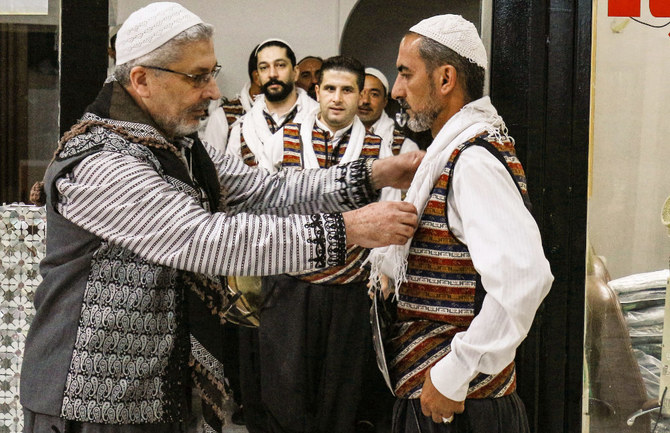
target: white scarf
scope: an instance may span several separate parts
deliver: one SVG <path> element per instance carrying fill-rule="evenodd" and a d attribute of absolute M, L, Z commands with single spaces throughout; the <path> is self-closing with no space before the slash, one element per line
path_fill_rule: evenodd
<path fill-rule="evenodd" d="M 385 111 L 382 111 L 380 118 L 371 126 L 370 131 L 382 139 L 382 153 L 380 153 L 380 158 L 392 156 L 392 147 L 394 138 L 395 122 L 389 117 Z"/>
<path fill-rule="evenodd" d="M 281 138 L 283 134 L 283 128 L 281 128 L 273 134 L 271 133 L 264 115 L 264 111 L 266 107 L 264 95 L 260 95 L 256 100 L 248 113 L 244 116 L 244 120 L 242 124 L 242 132 L 246 143 L 256 158 L 260 166 L 272 172 L 276 172 L 281 161 L 283 150 L 283 140 L 277 138 Z M 310 98 L 304 90 L 300 88 L 296 88 L 297 92 L 297 112 L 295 118 L 291 121 L 295 123 L 300 123 L 305 116 L 305 112 L 310 110 L 314 105 L 319 106 L 316 102 Z"/>
<path fill-rule="evenodd" d="M 501 141 L 507 140 L 507 130 L 503 120 L 492 105 L 488 95 L 464 106 L 460 111 L 450 118 L 440 131 L 428 148 L 427 152 L 418 168 L 404 201 L 414 204 L 420 216 L 421 216 L 436 182 L 442 172 L 454 149 L 461 144 L 485 131 L 494 136 Z M 406 279 L 407 259 L 411 242 L 411 237 L 405 245 L 394 245 L 387 247 L 373 249 L 367 260 L 371 265 L 371 281 L 378 287 L 382 273 L 394 279 L 396 296 L 400 286 Z"/>
<path fill-rule="evenodd" d="M 313 111 L 301 122 L 300 133 L 303 146 L 303 168 L 320 168 L 318 160 L 314 151 L 313 145 L 306 146 L 305 143 L 312 143 L 312 135 L 316 119 L 320 111 L 318 109 Z M 344 155 L 338 164 L 342 164 L 353 161 L 359 158 L 363 145 L 365 137 L 365 128 L 363 124 L 357 116 L 355 116 L 351 130 L 350 137 Z"/>
<path fill-rule="evenodd" d="M 249 93 L 251 83 L 247 82 L 243 87 L 241 91 L 239 96 L 239 100 L 243 108 L 245 113 L 251 110 L 254 103 L 254 99 L 252 99 Z"/>
<path fill-rule="evenodd" d="M 382 140 L 380 152 L 380 159 L 393 156 L 393 144 L 394 138 L 395 122 L 387 115 L 385 111 L 382 111 L 380 118 L 371 126 L 370 131 L 381 138 Z M 380 201 L 400 201 L 401 199 L 402 193 L 400 189 L 386 187 L 381 190 Z"/>

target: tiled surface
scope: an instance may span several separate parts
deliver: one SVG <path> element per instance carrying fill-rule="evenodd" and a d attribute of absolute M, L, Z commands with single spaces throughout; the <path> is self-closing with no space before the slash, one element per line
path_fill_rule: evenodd
<path fill-rule="evenodd" d="M 0 205 L 0 433 L 20 433 L 23 428 L 23 417 L 19 399 L 19 389 L 20 369 L 26 333 L 34 315 L 33 298 L 34 292 L 41 279 L 38 270 L 38 266 L 45 253 L 45 234 L 46 225 L 44 208 L 21 205 Z M 245 427 L 229 423 L 223 428 L 223 433 L 248 433 Z"/>
<path fill-rule="evenodd" d="M 39 263 L 45 253 L 45 212 L 43 208 L 21 205 L 2 205 L 0 209 L 0 367 L 0 433 L 17 433 L 22 431 L 23 418 L 18 396 L 21 362 L 26 332 L 34 315 L 33 300 L 34 291 L 41 280 L 38 270 Z"/>

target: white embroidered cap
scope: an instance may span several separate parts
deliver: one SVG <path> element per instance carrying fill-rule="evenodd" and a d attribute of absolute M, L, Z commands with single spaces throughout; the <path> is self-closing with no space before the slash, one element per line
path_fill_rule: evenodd
<path fill-rule="evenodd" d="M 165 43 L 186 29 L 203 22 L 199 17 L 177 3 L 171 2 L 156 2 L 148 5 L 132 13 L 123 24 L 118 32 L 116 41 L 117 65 L 121 65 L 151 52 Z"/>
<path fill-rule="evenodd" d="M 264 45 L 270 42 L 278 42 L 285 45 L 285 46 L 289 47 L 289 48 L 292 52 L 293 50 L 289 43 L 282 39 L 276 38 L 271 38 L 265 40 L 259 44 L 258 44 L 256 49 L 255 51 L 255 55 L 258 55 L 258 52 L 262 49 L 260 48 L 265 48 Z"/>
<path fill-rule="evenodd" d="M 379 79 L 384 86 L 387 94 L 388 94 L 390 90 L 388 81 L 384 74 L 379 70 L 375 68 L 371 67 L 367 67 L 366 69 L 365 67 L 365 74 L 367 75 L 371 75 Z"/>
<path fill-rule="evenodd" d="M 409 29 L 410 31 L 432 39 L 449 48 L 485 69 L 487 68 L 488 61 L 486 51 L 482 41 L 474 25 L 459 15 L 447 14 L 430 17 L 423 20 Z"/>

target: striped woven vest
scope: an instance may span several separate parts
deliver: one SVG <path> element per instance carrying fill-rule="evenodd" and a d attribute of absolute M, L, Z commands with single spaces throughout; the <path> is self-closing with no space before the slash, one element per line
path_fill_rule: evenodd
<path fill-rule="evenodd" d="M 370 271 L 361 267 L 370 250 L 357 246 L 352 246 L 347 249 L 345 264 L 341 266 L 322 269 L 314 271 L 299 272 L 291 275 L 302 280 L 318 284 L 345 284 L 367 280 Z M 300 124 L 291 123 L 284 126 L 284 148 L 282 164 L 282 168 L 288 168 L 301 169 L 303 165 L 300 132 Z M 346 150 L 349 138 L 348 134 L 343 137 L 334 164 L 332 158 L 328 158 L 329 150 L 327 146 L 327 139 L 323 131 L 315 125 L 312 134 L 312 143 L 320 168 L 327 168 L 339 162 Z M 360 158 L 379 158 L 381 139 L 375 135 L 366 132 Z"/>
<path fill-rule="evenodd" d="M 406 283 L 401 286 L 399 293 L 397 322 L 393 325 L 392 338 L 387 342 L 386 349 L 389 356 L 391 373 L 396 395 L 402 398 L 419 398 L 424 380 L 425 372 L 451 351 L 450 343 L 455 334 L 466 330 L 481 307 L 485 293 L 471 259 L 467 246 L 460 242 L 450 231 L 446 216 L 447 193 L 455 164 L 462 151 L 472 145 L 482 145 L 504 162 L 527 204 L 526 181 L 522 166 L 516 156 L 512 142 L 495 142 L 492 137 L 483 135 L 458 146 L 453 152 L 431 193 L 409 251 Z M 496 375 L 479 374 L 469 384 L 467 398 L 496 398 L 511 394 L 516 388 L 515 364 L 513 362 Z"/>
<path fill-rule="evenodd" d="M 240 127 L 240 155 L 244 163 L 249 166 L 257 166 L 258 164 L 257 158 L 247 144 L 244 138 L 242 127 Z M 292 111 L 287 114 L 283 124 L 277 125 L 272 117 L 266 112 L 263 113 L 269 130 L 273 134 L 286 124 L 287 124 L 294 119 L 297 113 L 297 107 L 294 107 Z"/>
<path fill-rule="evenodd" d="M 224 111 L 229 127 L 229 132 L 235 122 L 241 117 L 245 114 L 244 108 L 239 98 L 231 100 L 223 99 L 221 107 Z"/>
<path fill-rule="evenodd" d="M 401 149 L 406 137 L 404 136 L 402 132 L 397 129 L 394 128 L 393 135 L 393 140 L 391 144 L 392 148 L 392 153 L 395 157 L 396 156 L 400 154 Z"/>
<path fill-rule="evenodd" d="M 254 154 L 249 147 L 245 141 L 243 132 L 242 127 L 242 121 L 240 124 L 240 156 L 243 162 L 248 166 L 253 167 L 258 166 L 258 162 Z"/>

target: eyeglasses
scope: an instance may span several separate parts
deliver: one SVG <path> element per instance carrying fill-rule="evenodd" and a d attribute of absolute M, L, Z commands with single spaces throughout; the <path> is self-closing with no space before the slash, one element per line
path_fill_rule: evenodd
<path fill-rule="evenodd" d="M 210 72 L 201 74 L 192 74 L 176 71 L 170 69 L 154 66 L 140 65 L 146 68 L 151 69 L 172 73 L 184 76 L 190 79 L 195 87 L 200 88 L 204 87 L 208 84 L 211 79 L 215 79 L 218 75 L 221 69 L 221 65 L 217 64 Z"/>

